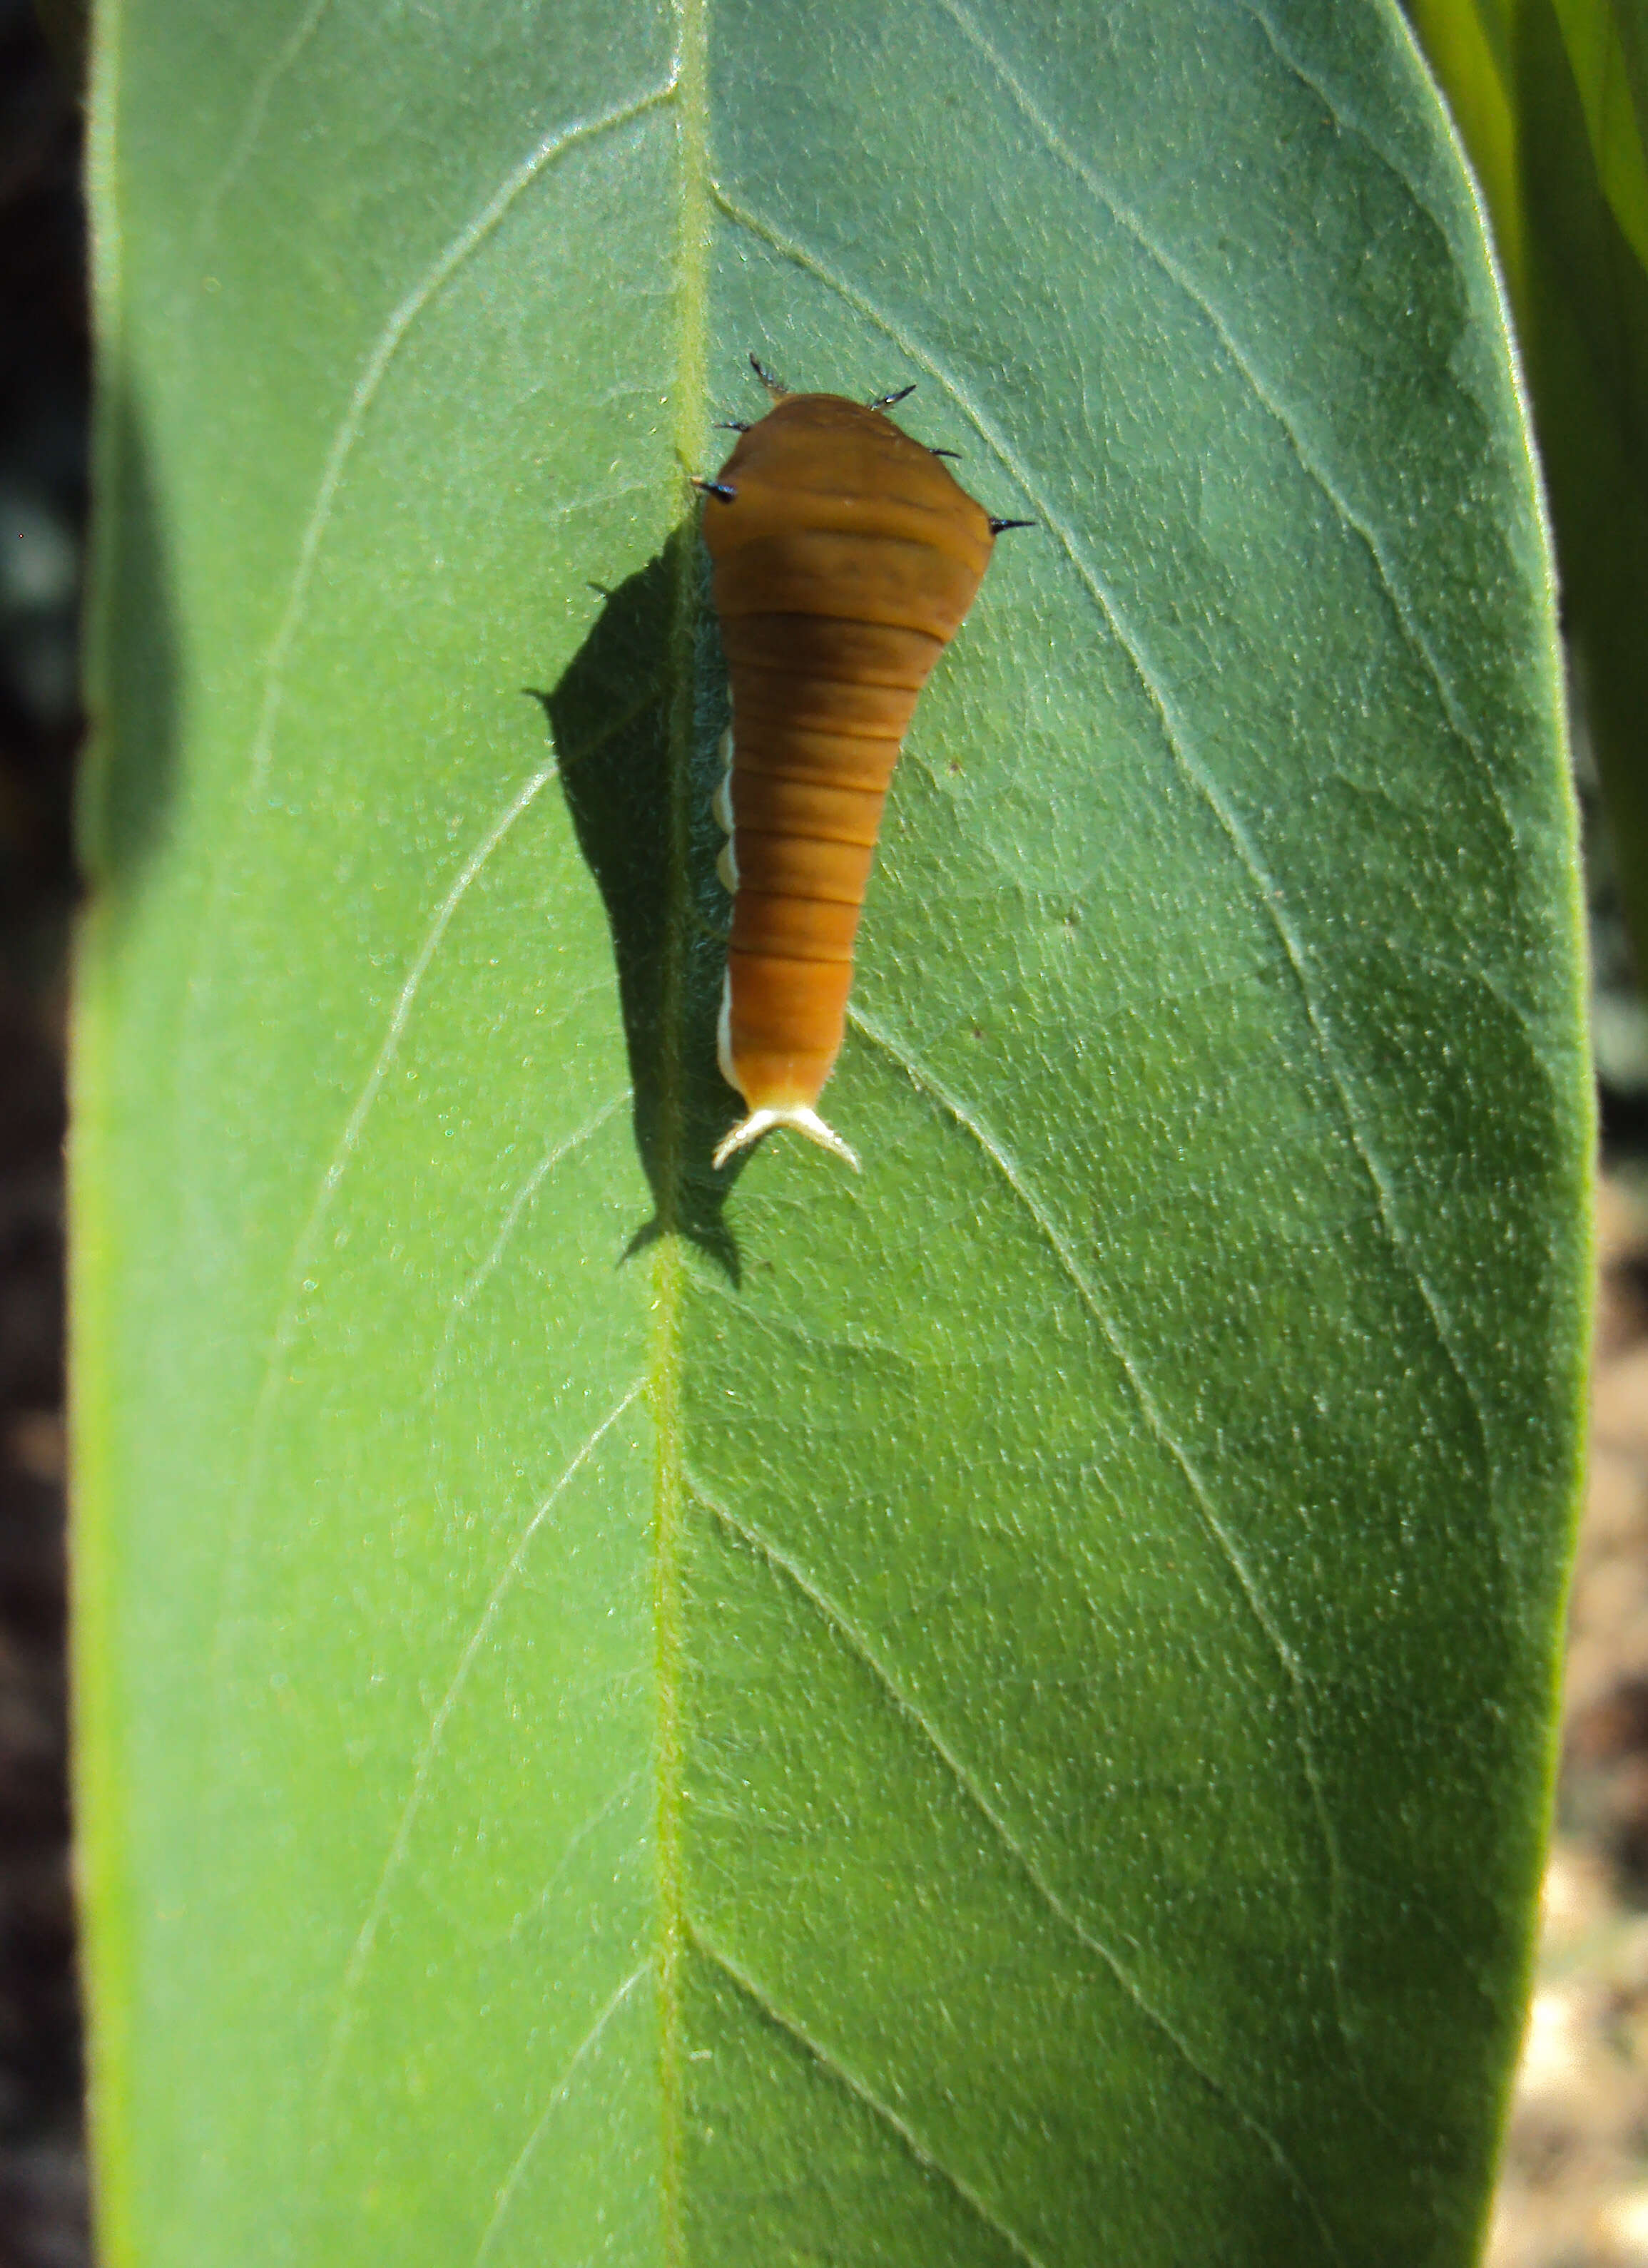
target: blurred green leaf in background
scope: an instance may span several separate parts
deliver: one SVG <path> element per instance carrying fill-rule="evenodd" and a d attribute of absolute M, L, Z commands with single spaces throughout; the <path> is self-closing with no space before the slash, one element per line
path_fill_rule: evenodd
<path fill-rule="evenodd" d="M 79 1757 L 102 2225 L 110 2268 L 558 2268 L 580 2264 L 1454 2268 L 1474 2250 L 1518 2025 L 1548 1788 L 1556 1633 L 1577 1459 L 1591 1132 L 1574 834 L 1546 541 L 1506 334 L 1468 180 L 1400 15 L 1344 0 L 885 0 L 255 5 L 105 0 L 96 30 L 93 181 L 102 350 L 99 576 L 75 1149 Z M 780 1139 L 716 1177 L 707 1158 L 734 1113 L 712 1046 L 726 920 L 707 802 L 727 699 L 688 482 L 753 400 L 751 348 L 794 382 L 862 396 L 918 380 L 903 417 L 994 512 L 1026 517 L 925 696 L 890 806 L 832 1111 L 864 1174 Z"/>
<path fill-rule="evenodd" d="M 1644 0 L 1408 0 L 1408 11 L 1452 109 L 1485 197 L 1517 323 L 1555 524 L 1564 618 L 1580 673 L 1581 712 L 1590 729 L 1610 829 L 1614 865 L 1640 969 L 1648 968 L 1648 8 Z"/>

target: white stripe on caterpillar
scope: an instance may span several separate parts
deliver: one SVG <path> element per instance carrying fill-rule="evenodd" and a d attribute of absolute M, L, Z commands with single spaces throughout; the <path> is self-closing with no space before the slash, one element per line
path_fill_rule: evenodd
<path fill-rule="evenodd" d="M 717 1026 L 717 1058 L 721 1074 L 730 1086 L 737 1087 L 733 1072 L 733 1060 L 731 1051 L 731 975 L 729 970 L 724 971 L 722 990 Z"/>
<path fill-rule="evenodd" d="M 724 834 L 730 836 L 735 829 L 732 800 L 732 777 L 735 750 L 731 725 L 723 732 L 718 750 L 723 763 L 722 776 L 712 797 L 712 813 Z"/>
<path fill-rule="evenodd" d="M 735 821 L 732 795 L 734 743 L 731 725 L 723 732 L 718 751 L 724 762 L 722 776 L 712 797 L 712 814 L 728 839 L 716 860 L 717 875 L 728 895 L 735 896 L 739 884 L 735 841 Z"/>

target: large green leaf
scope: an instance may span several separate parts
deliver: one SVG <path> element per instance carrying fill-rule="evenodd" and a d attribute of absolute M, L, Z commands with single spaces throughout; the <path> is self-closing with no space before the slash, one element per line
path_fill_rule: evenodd
<path fill-rule="evenodd" d="M 1461 2263 L 1472 2251 L 1513 2040 L 1547 1787 L 1555 1630 L 1574 1463 L 1588 1144 L 1574 874 L 1544 543 L 1500 314 L 1467 184 L 1393 6 L 920 0 L 406 7 L 108 0 L 100 23 L 93 184 L 104 342 L 98 690 L 78 1133 L 80 1753 L 105 2243 L 111 2264 L 506 2264 Z M 734 1105 L 713 1068 L 722 899 L 705 792 L 726 704 L 686 477 L 716 461 L 712 419 L 758 409 L 750 348 L 798 382 L 859 394 L 919 379 L 906 417 L 994 511 L 1025 513 L 917 715 L 868 909 L 854 1027 L 829 1102 L 865 1174 L 780 1139 L 719 1180 L 706 1159 Z"/>
<path fill-rule="evenodd" d="M 1622 894 L 1640 964 L 1648 968 L 1648 6 L 1644 0 L 1408 0 L 1409 11 L 1453 107 L 1485 192 L 1509 283 L 1530 379 L 1560 552 L 1566 622 L 1584 671 L 1584 708 L 1595 747 Z"/>

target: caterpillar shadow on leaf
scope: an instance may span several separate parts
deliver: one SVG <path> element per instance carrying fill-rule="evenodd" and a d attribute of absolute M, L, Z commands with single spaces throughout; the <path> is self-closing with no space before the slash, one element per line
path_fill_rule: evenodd
<path fill-rule="evenodd" d="M 727 721 L 726 673 L 707 592 L 696 609 L 693 710 L 686 792 L 684 891 L 672 882 L 671 726 L 677 694 L 679 595 L 682 577 L 707 580 L 695 521 L 677 527 L 654 558 L 610 592 L 582 645 L 552 690 L 531 692 L 543 707 L 577 842 L 600 890 L 610 931 L 632 1084 L 634 1138 L 656 1210 L 629 1241 L 625 1259 L 670 1230 L 686 1236 L 738 1283 L 743 1271 L 724 1206 L 737 1174 L 710 1166 L 714 1149 L 739 1117 L 738 1100 L 717 1070 L 716 1028 L 726 957 L 728 904 L 715 872 L 723 837 L 710 808 L 721 767 L 715 747 Z"/>

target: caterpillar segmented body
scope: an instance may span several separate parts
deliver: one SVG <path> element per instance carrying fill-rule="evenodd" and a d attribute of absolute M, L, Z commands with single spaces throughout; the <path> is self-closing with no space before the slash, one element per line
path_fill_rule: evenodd
<path fill-rule="evenodd" d="M 719 1032 L 719 1065 L 750 1113 L 715 1152 L 716 1166 L 773 1127 L 790 1126 L 857 1165 L 815 1107 L 842 1043 L 857 929 L 886 793 L 919 693 L 975 596 L 1001 527 L 962 489 L 936 455 L 897 428 L 883 409 L 824 394 L 787 394 L 757 366 L 775 405 L 742 436 L 706 494 L 704 529 L 731 685 L 733 723 L 721 747 L 728 765 L 714 808 L 728 837 L 720 871 L 735 902 Z"/>

